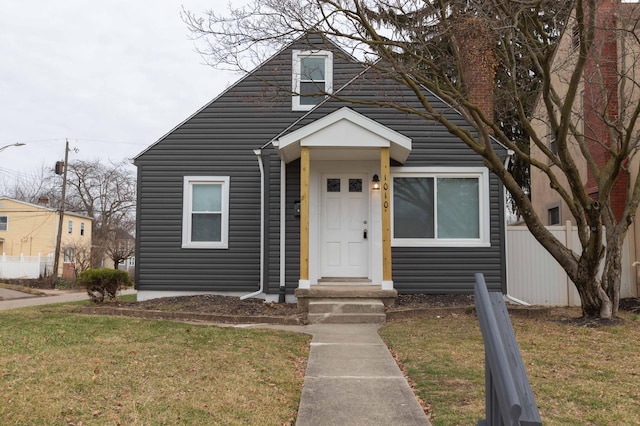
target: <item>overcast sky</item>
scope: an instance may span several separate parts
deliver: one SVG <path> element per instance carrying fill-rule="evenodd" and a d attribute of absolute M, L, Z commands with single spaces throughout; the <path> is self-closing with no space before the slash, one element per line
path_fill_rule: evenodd
<path fill-rule="evenodd" d="M 0 152 L 0 181 L 34 173 L 44 165 L 53 168 L 55 161 L 63 159 L 66 138 L 77 151 L 70 152 L 70 159 L 99 159 L 118 161 L 135 156 L 220 93 L 241 76 L 216 70 L 203 64 L 203 60 L 195 50 L 196 46 L 180 17 L 181 7 L 199 13 L 207 9 L 225 11 L 227 0 L 105 0 L 97 1 L 75 0 L 0 0 L 0 147 L 18 142 L 27 144 L 21 147 L 9 147 Z"/>

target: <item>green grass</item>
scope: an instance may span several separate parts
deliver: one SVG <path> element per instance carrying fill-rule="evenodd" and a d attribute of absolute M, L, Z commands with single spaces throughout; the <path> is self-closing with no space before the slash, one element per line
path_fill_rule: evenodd
<path fill-rule="evenodd" d="M 555 320 L 511 318 L 544 425 L 605 425 L 640 424 L 640 323 L 628 315 L 622 324 L 597 328 L 579 327 Z M 393 322 L 380 329 L 382 337 L 396 353 L 415 383 L 417 395 L 432 406 L 433 414 L 431 421 L 435 425 L 470 425 L 485 417 L 484 394 L 484 349 L 477 319 L 472 315 Z"/>
<path fill-rule="evenodd" d="M 309 337 L 284 332 L 227 328 L 162 321 L 80 315 L 72 312 L 74 308 L 67 304 L 0 312 L 0 425 L 45 425 L 58 424 L 111 425 L 188 425 L 192 424 L 229 425 L 251 424 L 260 425 L 283 425 L 295 418 L 301 390 L 309 343 Z"/>

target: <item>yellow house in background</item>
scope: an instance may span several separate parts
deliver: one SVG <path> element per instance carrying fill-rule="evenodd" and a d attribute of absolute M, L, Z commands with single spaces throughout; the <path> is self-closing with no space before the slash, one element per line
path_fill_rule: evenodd
<path fill-rule="evenodd" d="M 51 256 L 52 261 L 55 251 L 59 221 L 59 212 L 44 205 L 37 205 L 0 196 L 0 253 L 5 261 L 8 257 L 17 261 L 19 257 L 46 256 Z M 93 218 L 76 213 L 64 212 L 58 275 L 68 278 L 72 277 L 74 265 L 85 257 L 89 259 L 91 248 Z"/>

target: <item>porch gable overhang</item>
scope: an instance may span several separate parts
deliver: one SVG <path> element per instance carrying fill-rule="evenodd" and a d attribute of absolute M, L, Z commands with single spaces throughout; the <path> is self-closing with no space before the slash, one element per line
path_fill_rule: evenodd
<path fill-rule="evenodd" d="M 346 149 L 350 150 L 388 147 L 390 151 L 390 157 L 400 163 L 404 163 L 410 154 L 412 146 L 411 139 L 347 107 L 343 107 L 311 123 L 273 141 L 273 145 L 283 160 L 288 163 L 300 157 L 302 146 L 333 149 Z"/>

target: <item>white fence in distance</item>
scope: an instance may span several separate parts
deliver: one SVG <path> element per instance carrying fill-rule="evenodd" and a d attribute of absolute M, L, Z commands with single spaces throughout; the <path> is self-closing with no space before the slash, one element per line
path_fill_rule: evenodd
<path fill-rule="evenodd" d="M 508 226 L 506 251 L 507 263 L 507 291 L 510 296 L 533 305 L 562 306 L 580 306 L 580 298 L 575 286 L 563 269 L 532 235 L 526 226 Z M 627 237 L 623 249 L 621 287 L 621 298 L 628 297 L 637 297 L 634 269 L 630 257 Z M 577 229 L 568 222 L 565 226 L 552 226 L 546 227 L 552 234 L 575 252 L 580 252 L 580 246 Z"/>
<path fill-rule="evenodd" d="M 48 275 L 51 273 L 53 266 L 53 254 L 46 255 L 28 256 L 21 255 L 19 256 L 7 256 L 3 254 L 0 257 L 0 278 L 9 279 L 33 279 Z"/>

